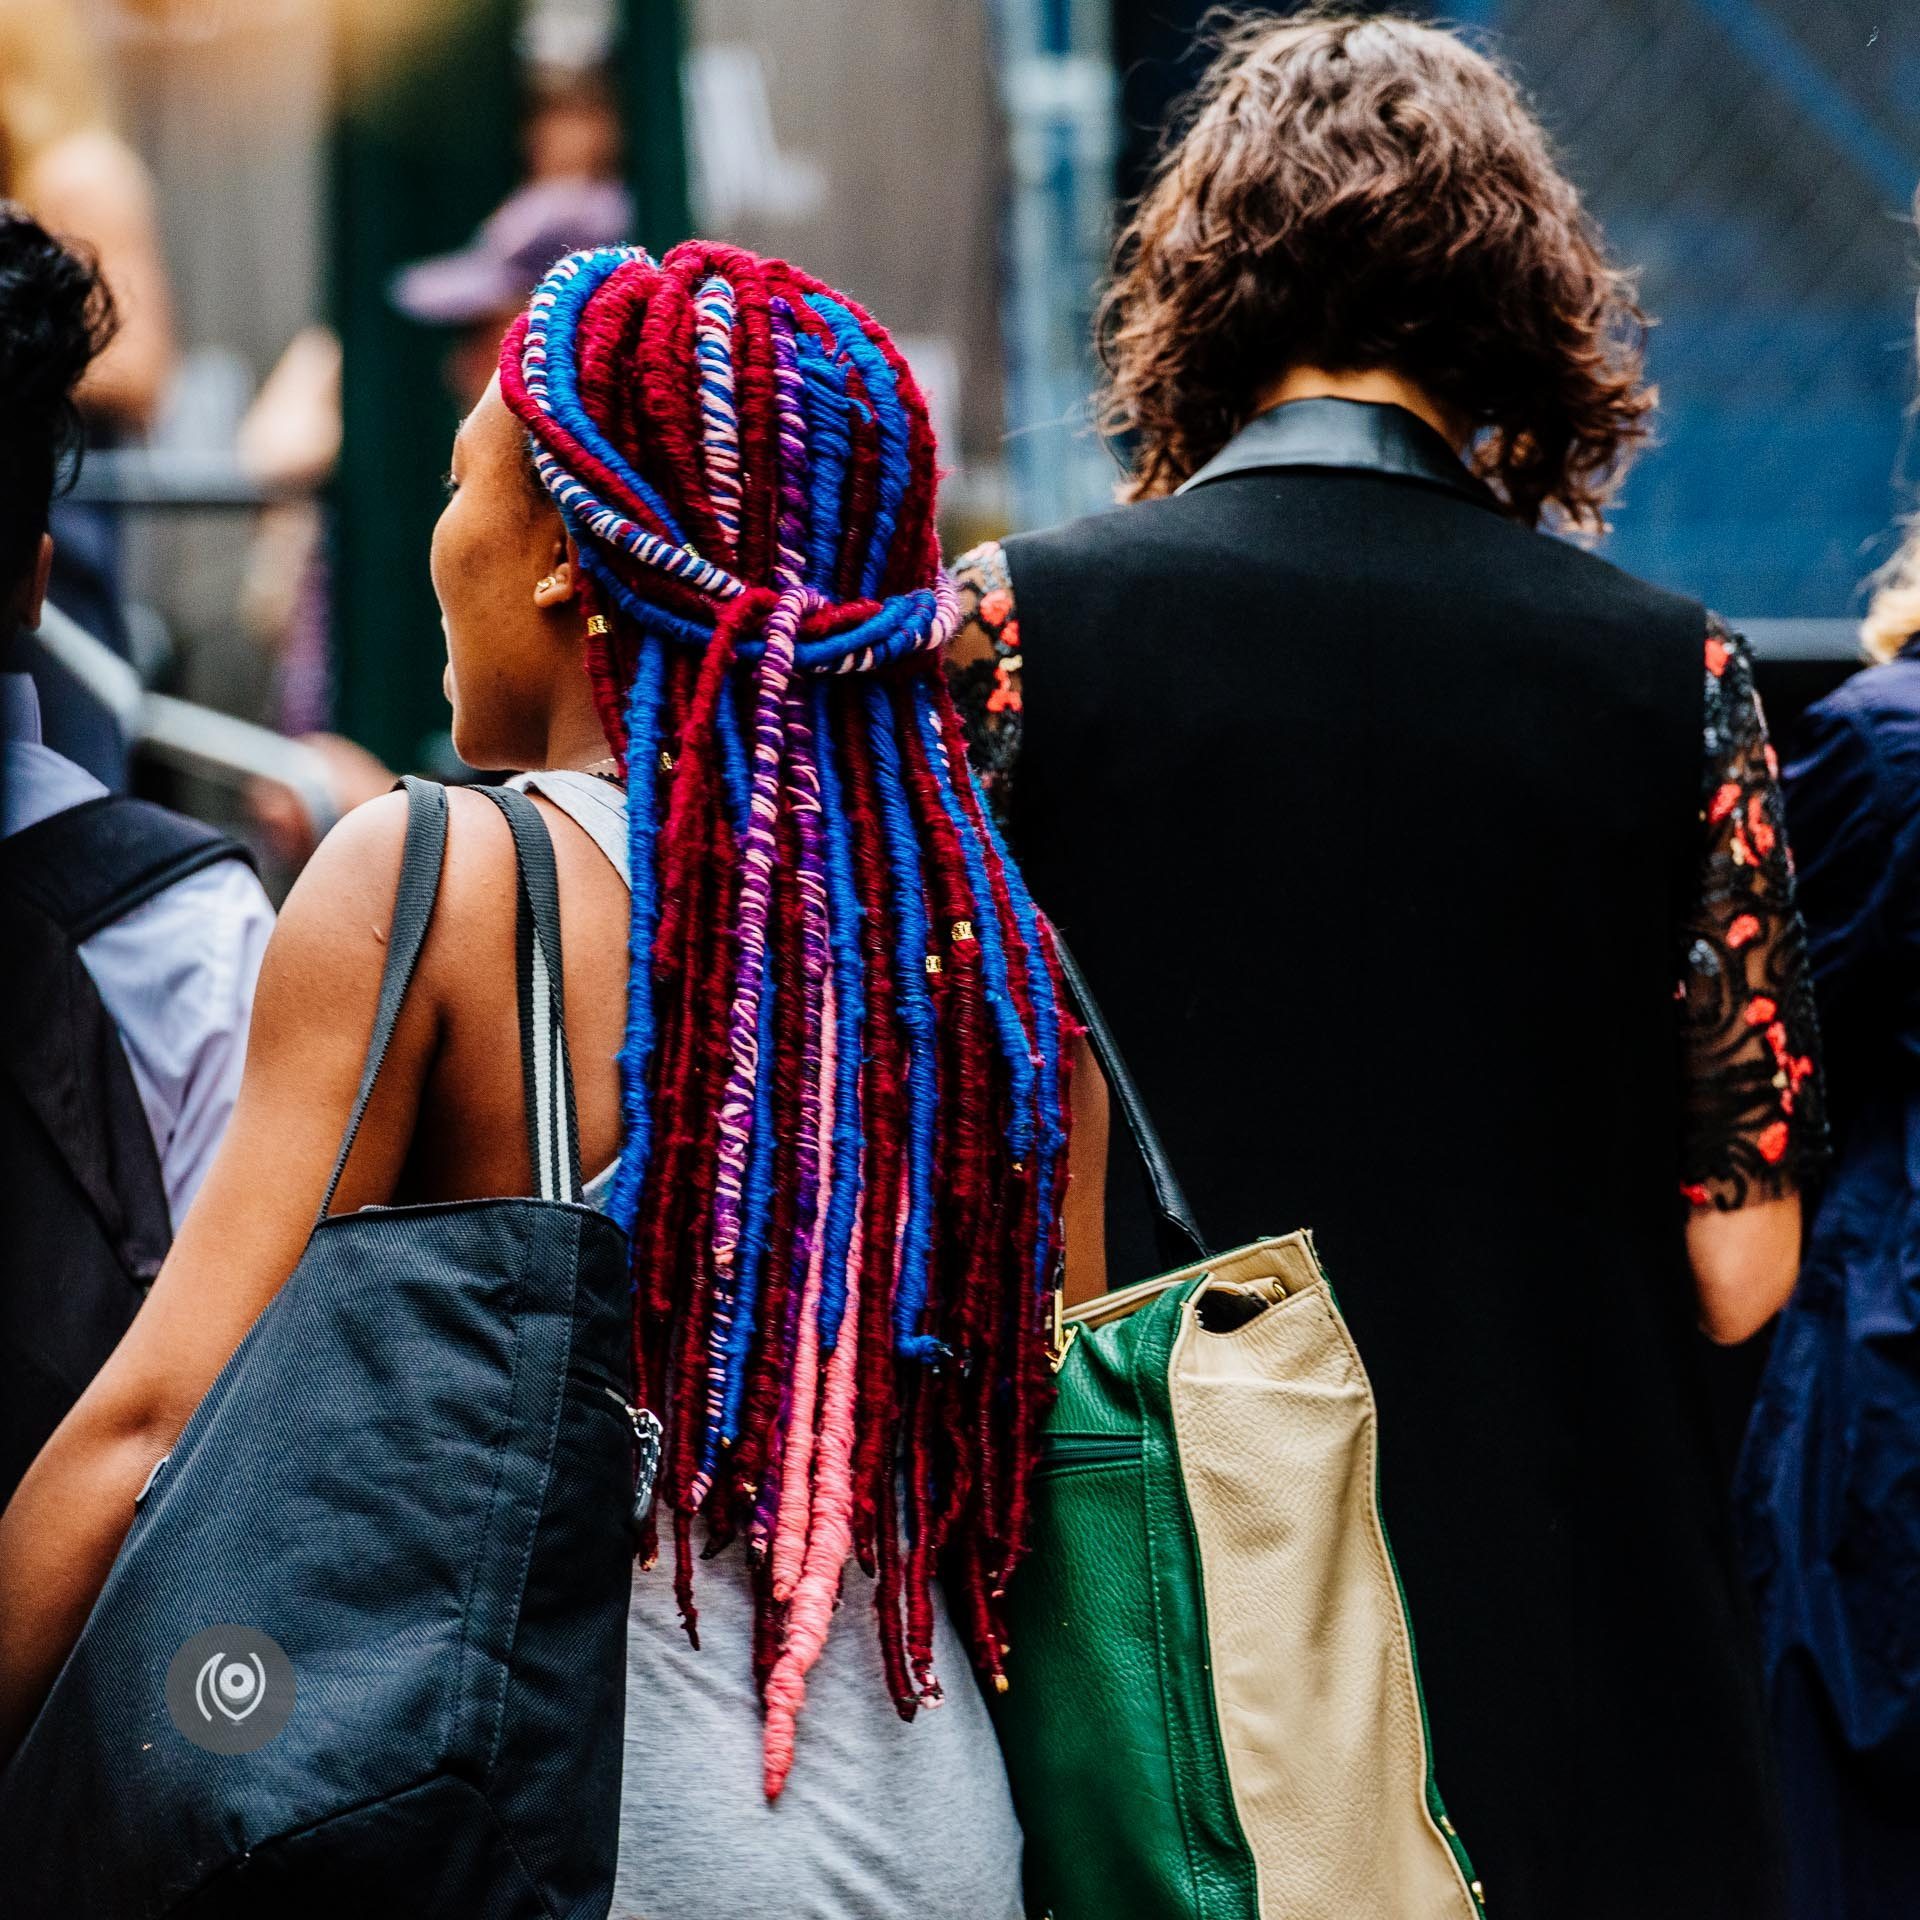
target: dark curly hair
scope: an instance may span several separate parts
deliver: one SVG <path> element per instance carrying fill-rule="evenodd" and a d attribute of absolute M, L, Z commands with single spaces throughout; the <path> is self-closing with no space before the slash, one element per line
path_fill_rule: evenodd
<path fill-rule="evenodd" d="M 116 324 L 112 301 L 93 261 L 52 236 L 15 204 L 0 200 L 0 596 L 12 595 L 32 570 L 54 496 L 73 482 L 85 434 L 73 394 L 89 365 L 111 340 Z"/>
<path fill-rule="evenodd" d="M 1641 376 L 1645 322 L 1631 280 L 1608 262 L 1598 230 L 1555 161 L 1544 131 L 1502 68 L 1449 33 L 1408 19 L 1318 8 L 1292 17 L 1210 15 L 1217 55 L 1173 128 L 1148 185 L 1120 232 L 1098 322 L 1102 429 L 1132 453 L 1127 498 L 1164 495 L 1201 466 L 1256 412 L 1263 389 L 1294 365 L 1348 372 L 1388 368 L 1414 381 L 1472 431 L 1471 462 L 1516 519 L 1595 529 L 1657 396 Z"/>

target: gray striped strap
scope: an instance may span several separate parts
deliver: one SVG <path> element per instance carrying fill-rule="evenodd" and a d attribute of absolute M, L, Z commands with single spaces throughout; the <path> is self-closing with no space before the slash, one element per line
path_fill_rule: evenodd
<path fill-rule="evenodd" d="M 529 1143 L 539 1199 L 580 1201 L 582 1193 L 575 1097 L 564 1023 L 562 950 L 555 861 L 550 836 L 538 809 L 521 793 L 509 788 L 476 788 L 501 809 L 514 838 L 518 879 L 518 983 L 523 1070 Z"/>

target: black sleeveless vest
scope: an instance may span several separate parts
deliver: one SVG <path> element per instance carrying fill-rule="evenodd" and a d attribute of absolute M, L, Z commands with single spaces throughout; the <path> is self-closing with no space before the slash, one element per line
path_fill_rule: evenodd
<path fill-rule="evenodd" d="M 1025 741 L 1013 784 L 1013 838 L 1036 894 L 1075 946 L 1215 1244 L 1312 1226 L 1380 1401 L 1383 1501 L 1418 1632 L 1440 1781 L 1499 1914 L 1518 1920 L 1771 1914 L 1778 1874 L 1763 1715 L 1710 1428 L 1678 1196 L 1680 925 L 1699 877 L 1704 610 L 1502 516 L 1436 433 L 1398 409 L 1313 400 L 1266 414 L 1180 494 L 1007 543 L 1024 653 Z M 1152 1271 L 1151 1246 L 1114 1207 L 1113 1283 Z"/>

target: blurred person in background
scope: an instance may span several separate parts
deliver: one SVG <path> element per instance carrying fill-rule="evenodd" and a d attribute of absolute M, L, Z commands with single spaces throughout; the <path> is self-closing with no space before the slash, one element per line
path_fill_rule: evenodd
<path fill-rule="evenodd" d="M 1829 1066 L 1835 1161 L 1812 1222 L 1805 1264 L 1768 1359 L 1742 1461 L 1739 1491 L 1748 1569 L 1758 1598 L 1784 1788 L 1795 1920 L 1902 1920 L 1920 1909 L 1920 1549 L 1920 985 L 1920 521 L 1882 577 L 1862 630 L 1871 665 L 1807 712 L 1785 769 L 1786 800 Z"/>
<path fill-rule="evenodd" d="M 118 332 L 81 384 L 79 403 L 91 444 L 107 447 L 144 434 L 163 399 L 175 361 L 171 303 L 151 180 L 141 160 L 114 129 L 97 53 L 70 0 L 0 0 L 0 196 L 20 204 L 49 230 L 95 257 L 119 317 Z M 129 650 L 121 607 L 118 525 L 110 509 L 63 501 L 56 513 L 57 553 L 50 595 L 55 605 L 124 658 Z M 95 698 L 36 648 L 31 655 L 49 741 L 117 791 L 126 783 L 126 745 L 115 722 Z"/>
<path fill-rule="evenodd" d="M 563 58 L 536 59 L 531 83 L 532 97 L 521 134 L 528 181 L 568 178 L 617 182 L 622 167 L 622 128 L 616 97 L 608 74 L 596 63 Z"/>
<path fill-rule="evenodd" d="M 591 91 L 580 101 L 563 91 L 536 108 L 526 132 L 529 159 L 548 171 L 518 189 L 484 222 L 467 248 L 411 264 L 394 280 L 393 303 L 410 319 L 451 333 L 443 378 L 461 417 L 472 410 L 492 379 L 502 336 L 553 261 L 572 251 L 624 243 L 632 227 L 632 202 L 622 185 L 584 172 L 616 152 L 603 138 Z M 256 620 L 277 633 L 283 692 L 302 696 L 283 706 L 282 725 L 322 754 L 340 814 L 387 790 L 395 776 L 373 754 L 322 726 L 328 617 L 319 508 L 305 503 L 273 509 L 263 522 L 249 601 Z M 240 457 L 251 473 L 270 486 L 317 486 L 330 474 L 340 448 L 340 349 L 330 329 L 312 328 L 297 336 L 263 387 L 240 432 Z M 294 794 L 263 780 L 249 788 L 249 809 L 281 861 L 295 868 L 313 852 L 312 827 Z"/>
<path fill-rule="evenodd" d="M 48 509 L 78 462 L 82 430 L 75 397 L 113 336 L 113 303 L 91 265 L 17 210 L 0 206 L 0 631 L 8 650 L 0 662 L 0 920 L 0 1189 L 0 1501 L 129 1325 L 219 1145 L 239 1087 L 253 988 L 273 916 L 238 847 L 194 822 L 108 790 L 42 739 L 34 679 L 14 666 L 20 637 L 37 625 L 56 557 Z"/>
<path fill-rule="evenodd" d="M 470 411 L 491 374 L 500 337 L 552 260 L 575 248 L 620 244 L 631 231 L 631 199 L 618 184 L 620 129 L 609 85 L 597 68 L 547 65 L 534 76 L 534 97 L 521 130 L 529 184 L 508 198 L 465 250 L 408 268 L 396 281 L 396 306 L 410 318 L 457 333 L 445 367 L 446 385 L 460 414 Z M 332 327 L 319 322 L 300 329 L 260 387 L 238 432 L 236 452 L 243 468 L 267 489 L 309 497 L 281 502 L 263 513 L 245 586 L 248 623 L 280 660 L 280 726 L 340 761 L 335 771 L 352 785 L 351 745 L 324 733 L 331 707 L 327 651 L 328 602 L 319 493 L 333 477 L 342 441 L 342 351 Z"/>
<path fill-rule="evenodd" d="M 414 263 L 395 277 L 393 304 L 412 320 L 448 330 L 453 336 L 445 366 L 445 381 L 462 417 L 472 409 L 494 375 L 502 336 L 553 261 L 572 250 L 622 244 L 629 236 L 634 211 L 627 190 L 614 181 L 572 174 L 533 180 L 516 190 L 480 227 L 467 248 Z"/>
<path fill-rule="evenodd" d="M 1618 1914 L 1761 1920 L 1781 1902 L 1779 1823 L 1755 1641 L 1712 1436 L 1702 1340 L 1744 1341 L 1785 1302 L 1799 1261 L 1801 1184 L 1823 1149 L 1815 1023 L 1774 766 L 1744 647 L 1698 604 L 1640 583 L 1538 525 L 1593 530 L 1655 397 L 1642 382 L 1639 309 L 1513 82 L 1455 36 L 1402 19 L 1321 10 L 1225 27 L 1222 49 L 1119 240 L 1102 326 L 1108 422 L 1131 452 L 1126 507 L 965 558 L 961 676 L 978 750 L 1035 886 L 1090 976 L 1209 1234 L 1229 1246 L 1297 1219 L 1315 1228 L 1379 1401 L 1382 1506 L 1417 1629 L 1438 1779 L 1497 1913 L 1518 1920 L 1609 1920 Z"/>

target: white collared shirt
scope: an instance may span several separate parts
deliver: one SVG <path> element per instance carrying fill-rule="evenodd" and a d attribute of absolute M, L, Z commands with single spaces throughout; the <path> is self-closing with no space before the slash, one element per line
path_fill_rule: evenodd
<path fill-rule="evenodd" d="M 233 1109 L 241 1076 L 255 983 L 275 915 L 259 882 L 241 861 L 225 860 L 187 876 L 86 940 L 77 951 L 120 1035 L 156 1146 L 172 1219 L 177 1229 L 213 1158 Z M 0 673 L 0 838 L 107 792 L 91 774 L 42 743 L 36 688 L 28 674 Z"/>

